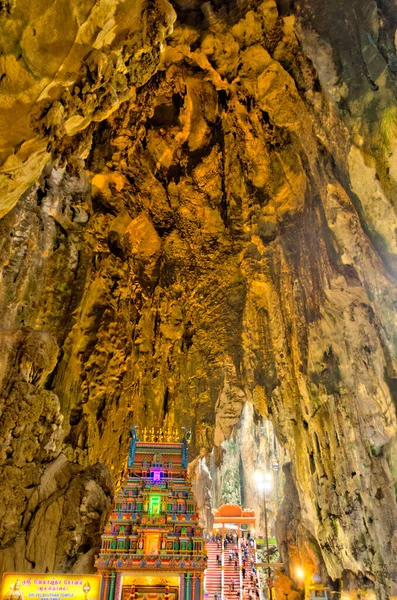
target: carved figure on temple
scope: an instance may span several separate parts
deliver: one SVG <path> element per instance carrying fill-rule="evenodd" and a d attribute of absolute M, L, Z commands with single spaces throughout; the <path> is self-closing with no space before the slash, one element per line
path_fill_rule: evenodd
<path fill-rule="evenodd" d="M 134 464 L 134 459 L 136 444 L 138 440 L 137 431 L 137 425 L 135 425 L 134 428 L 130 428 L 131 441 L 130 444 L 130 450 L 128 460 L 128 466 L 130 467 Z"/>
<path fill-rule="evenodd" d="M 168 442 L 172 442 L 172 429 L 170 425 L 169 424 L 165 433 L 165 441 Z"/>

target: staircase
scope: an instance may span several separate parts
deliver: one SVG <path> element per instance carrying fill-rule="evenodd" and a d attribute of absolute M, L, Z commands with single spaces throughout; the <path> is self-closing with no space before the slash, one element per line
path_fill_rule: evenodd
<path fill-rule="evenodd" d="M 226 550 L 224 550 L 224 600 L 237 600 L 237 592 L 240 588 L 240 582 L 239 561 L 237 557 L 237 568 L 235 571 L 234 561 L 235 563 L 235 550 L 238 550 L 237 544 L 229 543 L 228 542 Z M 229 562 L 229 551 L 233 551 L 233 558 L 232 562 Z M 230 585 L 234 578 L 234 591 L 230 591 Z"/>
<path fill-rule="evenodd" d="M 243 599 L 248 600 L 251 598 L 254 600 L 257 598 L 256 593 L 257 586 L 255 584 L 257 580 L 255 574 L 251 580 L 252 566 L 252 560 L 255 564 L 255 548 L 248 544 L 247 548 L 248 552 L 248 556 L 245 560 L 245 577 L 242 581 L 243 587 Z M 244 564 L 244 550 L 245 549 L 241 548 L 241 561 L 242 567 Z"/>
<path fill-rule="evenodd" d="M 221 548 L 218 548 L 216 542 L 207 542 L 206 546 L 208 558 L 207 567 L 205 574 L 205 597 L 209 600 L 214 600 L 215 591 L 218 593 L 218 599 L 221 600 L 221 576 L 222 572 L 221 567 L 217 565 L 216 558 L 217 553 L 221 556 Z"/>

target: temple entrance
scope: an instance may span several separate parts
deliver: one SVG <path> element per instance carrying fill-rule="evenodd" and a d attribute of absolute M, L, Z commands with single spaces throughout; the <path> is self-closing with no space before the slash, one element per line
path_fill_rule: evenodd
<path fill-rule="evenodd" d="M 178 600 L 179 596 L 179 578 L 172 575 L 168 572 L 160 576 L 139 576 L 123 575 L 122 592 L 120 600 L 131 600 L 131 594 L 133 594 L 134 600 Z"/>
<path fill-rule="evenodd" d="M 158 533 L 149 533 L 146 535 L 145 544 L 145 554 L 150 555 L 160 554 L 159 553 L 160 534 Z"/>
<path fill-rule="evenodd" d="M 134 588 L 135 596 L 136 600 L 178 600 L 179 592 L 179 587 L 173 587 L 167 588 L 164 586 L 139 586 Z M 122 600 L 130 600 L 132 586 L 123 586 L 122 593 Z"/>
<path fill-rule="evenodd" d="M 256 518 L 255 511 L 251 509 L 243 509 L 239 506 L 232 504 L 223 505 L 217 509 L 213 509 L 214 519 L 214 529 L 221 528 L 223 538 L 227 529 L 232 529 L 237 528 L 239 537 L 241 534 L 241 526 L 251 526 L 255 531 L 256 525 Z"/>

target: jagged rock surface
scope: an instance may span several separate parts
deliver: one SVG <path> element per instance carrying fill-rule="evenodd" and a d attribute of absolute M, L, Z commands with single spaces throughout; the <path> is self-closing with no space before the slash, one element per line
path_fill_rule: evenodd
<path fill-rule="evenodd" d="M 2 40 L 10 39 L 6 59 L 11 78 L 3 78 L 3 118 L 11 114 L 19 126 L 3 132 L 4 213 L 23 195 L 1 222 L 1 308 L 3 326 L 1 447 L 4 459 L 2 497 L 5 507 L 16 497 L 4 521 L 2 565 L 39 569 L 83 565 L 96 541 L 90 525 L 102 523 L 110 491 L 107 469 L 116 482 L 126 453 L 129 425 L 167 422 L 193 428 L 192 457 L 209 453 L 214 443 L 216 461 L 221 459 L 221 442 L 232 434 L 247 400 L 271 420 L 292 461 L 292 476 L 300 506 L 299 520 L 316 546 L 315 559 L 333 579 L 348 578 L 376 588 L 380 596 L 390 595 L 397 566 L 396 443 L 396 244 L 395 227 L 397 111 L 394 84 L 396 8 L 386 0 L 340 1 L 303 0 L 292 7 L 288 0 L 213 2 L 92 2 L 89 14 L 76 16 L 77 4 L 38 19 L 39 4 L 8 3 L 2 11 Z M 70 12 L 78 26 L 59 28 L 56 59 L 48 61 L 48 24 Z M 54 511 L 51 553 L 31 518 L 31 497 L 39 520 Z M 61 459 L 68 470 L 48 497 L 39 490 Z M 24 98 L 19 93 L 27 72 L 32 79 Z M 76 541 L 65 540 L 72 519 Z"/>

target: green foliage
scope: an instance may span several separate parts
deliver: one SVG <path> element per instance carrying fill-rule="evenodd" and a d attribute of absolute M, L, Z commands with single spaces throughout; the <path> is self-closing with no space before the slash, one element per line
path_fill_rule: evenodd
<path fill-rule="evenodd" d="M 221 470 L 221 504 L 236 504 L 241 506 L 241 489 L 239 467 L 239 455 L 236 442 L 232 441 L 226 441 L 221 445 L 225 451 L 224 458 Z"/>

